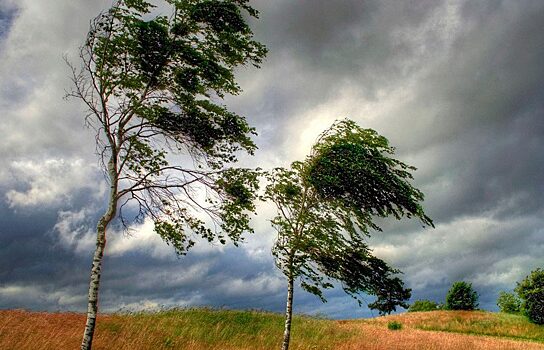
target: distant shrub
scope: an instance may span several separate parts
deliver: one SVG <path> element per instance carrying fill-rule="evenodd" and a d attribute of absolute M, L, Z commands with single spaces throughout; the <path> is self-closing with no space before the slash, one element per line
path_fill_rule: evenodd
<path fill-rule="evenodd" d="M 521 301 L 515 294 L 501 291 L 497 300 L 497 305 L 502 313 L 507 313 L 516 314 L 520 312 L 521 308 Z"/>
<path fill-rule="evenodd" d="M 427 300 L 417 300 L 409 306 L 408 311 L 409 312 L 413 312 L 432 311 L 438 310 L 442 307 L 440 305 L 433 301 Z"/>
<path fill-rule="evenodd" d="M 390 321 L 392 322 L 388 322 L 388 329 L 393 330 L 398 330 L 402 329 L 402 324 L 400 322 L 394 321 Z"/>
<path fill-rule="evenodd" d="M 448 292 L 446 297 L 446 301 L 445 308 L 449 310 L 473 310 L 477 308 L 478 304 L 478 296 L 477 292 L 473 290 L 472 284 L 464 281 L 460 281 L 454 283 Z"/>
<path fill-rule="evenodd" d="M 544 270 L 539 268 L 533 271 L 522 281 L 517 284 L 516 291 L 521 299 L 523 300 L 522 305 L 522 312 L 528 317 L 531 322 L 538 324 L 544 324 Z"/>

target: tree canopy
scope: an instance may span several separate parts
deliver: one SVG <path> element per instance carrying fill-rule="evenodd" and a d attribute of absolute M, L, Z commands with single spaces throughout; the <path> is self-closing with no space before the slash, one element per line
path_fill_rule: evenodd
<path fill-rule="evenodd" d="M 446 298 L 445 309 L 450 310 L 475 310 L 478 306 L 478 294 L 473 288 L 471 283 L 462 281 L 458 281 L 453 283 L 447 294 Z"/>
<path fill-rule="evenodd" d="M 399 220 L 402 216 L 419 218 L 424 225 L 432 225 L 432 221 L 424 212 L 420 203 L 424 197 L 423 193 L 408 182 L 413 178 L 410 172 L 417 169 L 391 157 L 395 150 L 389 143 L 387 139 L 371 129 L 363 129 L 351 120 L 344 120 L 334 124 L 322 134 L 314 146 L 307 162 L 305 177 L 308 184 L 312 186 L 320 200 L 327 202 L 329 206 L 346 214 L 344 217 L 354 220 L 343 227 L 353 233 L 352 227 L 368 232 L 367 228 L 380 229 L 373 223 L 372 216 L 384 217 L 392 215 Z"/>
<path fill-rule="evenodd" d="M 165 0 L 173 12 L 152 17 L 153 4 L 142 0 L 120 0 L 93 21 L 85 44 L 81 49 L 81 67 L 72 66 L 75 88 L 70 95 L 82 99 L 88 107 L 87 123 L 97 131 L 97 147 L 106 170 L 113 166 L 117 200 L 123 200 L 120 215 L 127 204 L 136 204 L 138 209 L 137 221 L 150 216 L 156 223 L 156 231 L 181 254 L 194 243 L 185 232 L 192 231 L 209 239 L 215 234 L 195 212 L 205 212 L 236 240 L 242 231 L 249 229 L 240 207 L 251 210 L 256 178 L 248 169 L 225 168 L 236 159 L 236 152 L 242 150 L 252 154 L 256 147 L 251 137 L 255 132 L 242 116 L 230 111 L 219 102 L 227 94 L 239 94 L 240 88 L 235 81 L 234 68 L 249 63 L 259 67 L 267 48 L 252 39 L 253 34 L 246 22 L 244 11 L 250 16 L 257 16 L 257 11 L 248 5 L 248 0 Z M 207 203 L 197 201 L 199 191 L 207 193 Z"/>
<path fill-rule="evenodd" d="M 322 298 L 321 289 L 333 286 L 323 275 L 343 282 L 345 291 L 352 295 L 363 292 L 385 297 L 380 291 L 387 283 L 400 285 L 389 277 L 398 272 L 379 259 L 373 256 L 365 240 L 372 229 L 381 230 L 374 218 L 392 215 L 396 218 L 416 216 L 424 225 L 432 225 L 431 219 L 425 214 L 419 202 L 423 200 L 423 194 L 408 182 L 412 177 L 409 171 L 416 169 L 388 156 L 394 153 L 394 149 L 388 145 L 387 139 L 370 129 L 363 129 L 350 120 L 342 120 L 334 124 L 320 136 L 305 162 L 294 162 L 290 169 L 278 168 L 269 173 L 265 198 L 276 204 L 279 214 L 271 221 L 279 234 L 273 250 L 278 267 L 283 270 L 292 265 L 294 275 L 302 278 L 302 287 Z"/>
<path fill-rule="evenodd" d="M 520 313 L 521 309 L 521 300 L 513 293 L 506 292 L 502 290 L 499 295 L 496 303 L 500 310 L 500 312 L 507 313 L 516 314 Z"/>

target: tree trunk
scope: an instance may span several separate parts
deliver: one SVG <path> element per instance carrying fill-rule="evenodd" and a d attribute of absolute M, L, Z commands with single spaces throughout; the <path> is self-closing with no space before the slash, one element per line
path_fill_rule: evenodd
<path fill-rule="evenodd" d="M 111 184 L 111 188 L 108 208 L 106 212 L 99 221 L 97 227 L 97 236 L 96 247 L 92 263 L 90 281 L 88 295 L 88 307 L 86 324 L 81 346 L 81 350 L 91 350 L 98 308 L 98 296 L 101 273 L 102 261 L 106 244 L 106 230 L 108 225 L 115 216 L 117 207 L 117 187 L 118 181 L 115 169 L 114 160 L 109 161 L 108 168 Z"/>
<path fill-rule="evenodd" d="M 289 346 L 290 336 L 291 331 L 292 313 L 293 297 L 294 289 L 293 291 L 294 280 L 293 275 L 291 272 L 288 277 L 288 284 L 287 297 L 285 317 L 285 324 L 283 340 L 281 350 L 288 350 Z"/>

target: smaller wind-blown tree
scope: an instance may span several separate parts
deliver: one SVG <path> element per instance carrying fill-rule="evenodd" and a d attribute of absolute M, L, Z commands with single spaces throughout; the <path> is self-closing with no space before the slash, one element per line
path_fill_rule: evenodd
<path fill-rule="evenodd" d="M 363 129 L 351 120 L 344 120 L 335 123 L 321 135 L 312 149 L 311 155 L 303 162 L 294 162 L 290 169 L 278 168 L 267 174 L 268 183 L 264 198 L 276 204 L 278 215 L 271 221 L 278 234 L 273 250 L 276 264 L 286 277 L 288 284 L 284 338 L 281 349 L 287 350 L 289 345 L 295 280 L 299 279 L 303 289 L 317 296 L 324 302 L 323 289 L 332 288 L 334 280 L 340 281 L 345 292 L 361 302 L 361 293 L 377 296 L 377 300 L 368 306 L 379 310 L 381 314 L 390 313 L 398 306 L 407 307 L 406 301 L 410 298 L 410 292 L 398 277 L 393 276 L 399 272 L 373 255 L 365 240 L 372 230 L 380 230 L 379 226 L 373 221 L 375 217 L 418 217 L 424 225 L 432 225 L 431 219 L 426 216 L 419 202 L 423 200 L 423 194 L 408 182 L 412 177 L 409 171 L 416 169 L 388 156 L 394 153 L 386 138 L 369 129 Z"/>
<path fill-rule="evenodd" d="M 144 0 L 116 0 L 112 7 L 93 20 L 86 40 L 80 51 L 81 66 L 72 65 L 74 89 L 68 94 L 83 101 L 87 108 L 86 123 L 96 131 L 97 148 L 109 186 L 108 206 L 97 224 L 96 247 L 92 263 L 88 299 L 87 320 L 81 348 L 91 349 L 98 307 L 98 295 L 102 261 L 106 244 L 106 230 L 117 216 L 125 226 L 131 221 L 123 215 L 123 208 L 129 208 L 137 213 L 134 220 L 152 219 L 156 232 L 182 255 L 195 243 L 196 237 L 224 243 L 227 236 L 237 243 L 242 232 L 250 230 L 248 213 L 254 210 L 253 202 L 258 181 L 256 172 L 248 169 L 237 169 L 230 166 L 236 159 L 236 152 L 245 151 L 252 154 L 256 147 L 251 138 L 255 132 L 243 117 L 228 110 L 220 101 L 225 96 L 241 92 L 234 75 L 235 68 L 247 64 L 259 65 L 266 53 L 265 47 L 254 40 L 246 18 L 259 15 L 245 0 L 165 0 L 161 2 L 171 13 L 154 15 L 152 3 Z"/>

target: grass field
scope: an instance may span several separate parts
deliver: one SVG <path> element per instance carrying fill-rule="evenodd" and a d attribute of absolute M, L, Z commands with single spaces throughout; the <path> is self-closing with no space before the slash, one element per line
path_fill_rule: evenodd
<path fill-rule="evenodd" d="M 544 349 L 544 326 L 538 326 L 528 323 L 524 317 L 484 312 L 466 312 L 438 311 L 433 312 L 409 313 L 372 319 L 337 321 L 298 316 L 294 319 L 291 349 L 336 349 L 340 350 L 395 349 Z M 148 313 L 99 315 L 93 349 L 177 349 L 200 350 L 261 349 L 279 349 L 283 327 L 283 315 L 253 311 L 242 311 L 191 309 Z M 0 310 L 0 349 L 78 349 L 85 319 L 84 315 L 72 313 L 42 313 L 17 310 Z M 402 330 L 389 330 L 387 324 L 392 321 L 401 322 Z"/>

